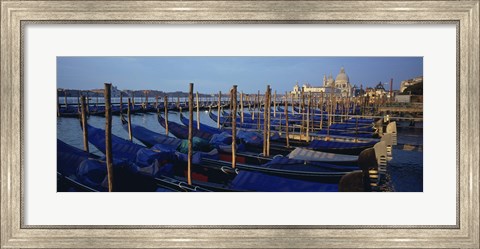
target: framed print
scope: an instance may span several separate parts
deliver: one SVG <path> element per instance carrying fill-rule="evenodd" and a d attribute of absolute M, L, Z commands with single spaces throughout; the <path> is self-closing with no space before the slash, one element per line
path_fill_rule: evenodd
<path fill-rule="evenodd" d="M 93 248 L 248 247 L 255 248 L 432 247 L 479 248 L 478 166 L 479 162 L 479 1 L 473 1 L 155 1 L 1 1 L 1 248 Z"/>

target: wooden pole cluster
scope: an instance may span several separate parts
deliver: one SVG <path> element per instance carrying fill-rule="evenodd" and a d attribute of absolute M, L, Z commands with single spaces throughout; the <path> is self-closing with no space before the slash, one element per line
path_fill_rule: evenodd
<path fill-rule="evenodd" d="M 105 111 L 106 126 L 105 130 L 106 138 L 106 148 L 105 146 L 106 156 L 107 173 L 108 183 L 108 188 L 109 192 L 114 192 L 113 185 L 114 180 L 113 175 L 113 167 L 112 144 L 112 123 L 111 100 L 111 83 L 105 83 L 104 93 Z"/>
<path fill-rule="evenodd" d="M 188 160 L 187 177 L 187 181 L 190 186 L 192 184 L 191 173 L 192 164 L 193 150 L 193 146 L 192 142 L 193 138 L 193 96 L 194 84 L 190 82 L 189 97 L 188 105 L 189 107 L 189 120 L 188 141 Z"/>
<path fill-rule="evenodd" d="M 236 168 L 236 126 L 237 106 L 237 85 L 234 85 L 233 87 L 231 96 L 232 96 L 233 109 L 232 116 L 232 168 Z"/>

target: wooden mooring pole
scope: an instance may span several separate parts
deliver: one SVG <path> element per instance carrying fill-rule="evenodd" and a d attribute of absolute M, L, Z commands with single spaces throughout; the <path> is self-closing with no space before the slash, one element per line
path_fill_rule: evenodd
<path fill-rule="evenodd" d="M 257 110 L 258 108 L 257 117 L 257 129 L 260 130 L 260 112 L 261 108 L 260 99 L 260 92 L 258 89 L 257 98 Z"/>
<path fill-rule="evenodd" d="M 128 122 L 128 126 L 129 140 L 132 141 L 133 139 L 133 137 L 131 125 L 131 107 L 132 105 L 131 100 L 132 99 L 128 98 L 127 116 Z"/>
<path fill-rule="evenodd" d="M 252 118 L 252 121 L 255 120 L 256 112 L 255 113 L 256 109 L 256 96 L 254 93 L 253 98 L 253 110 L 251 111 L 252 115 L 251 114 Z"/>
<path fill-rule="evenodd" d="M 221 103 L 221 98 L 222 94 L 220 90 L 219 92 L 218 98 L 217 113 L 217 128 L 220 128 L 220 119 Z"/>
<path fill-rule="evenodd" d="M 165 95 L 164 100 L 164 107 L 165 123 L 165 132 L 168 137 L 169 132 L 168 125 L 168 95 Z"/>
<path fill-rule="evenodd" d="M 286 147 L 289 148 L 289 127 L 288 106 L 288 102 L 287 93 L 286 91 L 285 98 L 285 109 L 284 109 L 286 125 L 285 124 L 286 134 Z"/>
<path fill-rule="evenodd" d="M 277 96 L 277 92 L 276 89 L 274 93 L 273 104 L 274 109 L 273 107 L 273 114 L 275 118 L 276 116 L 276 102 Z"/>
<path fill-rule="evenodd" d="M 200 115 L 199 98 L 199 94 L 197 90 L 196 95 L 196 110 L 197 126 L 197 130 L 200 130 Z"/>
<path fill-rule="evenodd" d="M 84 151 L 88 153 L 89 153 L 88 133 L 87 126 L 87 120 L 86 105 L 85 96 L 82 95 L 80 99 L 81 105 L 81 116 L 83 133 L 83 137 Z"/>
<path fill-rule="evenodd" d="M 267 87 L 264 98 L 264 105 L 263 119 L 264 117 L 263 124 L 263 156 L 266 156 L 267 154 L 267 121 L 268 123 L 267 116 L 267 98 L 269 89 L 269 85 L 267 85 Z M 260 108 L 259 111 L 260 113 Z M 260 118 L 259 119 L 260 121 Z"/>
<path fill-rule="evenodd" d="M 148 107 L 148 92 L 146 89 L 144 92 L 145 96 L 145 100 L 144 107 L 145 111 Z"/>
<path fill-rule="evenodd" d="M 114 192 L 113 186 L 114 180 L 113 171 L 113 167 L 112 144 L 112 123 L 111 100 L 111 83 L 105 83 L 104 93 L 105 111 L 105 115 L 106 125 L 105 129 L 106 141 L 105 149 L 106 155 L 107 175 L 108 181 L 108 192 Z"/>
<path fill-rule="evenodd" d="M 243 99 L 244 95 L 243 94 L 243 90 L 240 94 L 240 104 L 241 120 L 242 125 L 244 121 L 244 110 Z"/>
<path fill-rule="evenodd" d="M 268 86 L 267 97 L 266 95 L 267 100 L 266 104 L 267 106 L 265 111 L 267 114 L 267 127 L 266 131 L 267 134 L 266 139 L 267 137 L 266 155 L 268 158 L 270 155 L 270 136 L 271 118 L 271 90 L 270 86 Z"/>
<path fill-rule="evenodd" d="M 187 181 L 189 185 L 192 185 L 191 170 L 192 166 L 193 146 L 192 142 L 193 136 L 193 96 L 194 84 L 190 82 L 189 93 L 188 105 L 189 107 L 189 120 L 188 141 L 188 156 L 187 177 Z"/>
<path fill-rule="evenodd" d="M 310 132 L 310 123 L 311 101 L 311 92 L 309 92 L 308 98 L 307 109 L 307 113 L 306 122 L 307 120 L 306 127 L 306 141 L 308 141 L 310 140 L 309 136 Z"/>
<path fill-rule="evenodd" d="M 236 126 L 237 106 L 237 85 L 234 85 L 232 91 L 232 101 L 233 105 L 232 120 L 232 168 L 236 168 Z"/>
<path fill-rule="evenodd" d="M 320 120 L 320 130 L 324 129 L 323 128 L 324 111 L 324 92 L 321 92 L 320 108 L 319 108 L 321 112 L 320 117 L 321 115 Z"/>

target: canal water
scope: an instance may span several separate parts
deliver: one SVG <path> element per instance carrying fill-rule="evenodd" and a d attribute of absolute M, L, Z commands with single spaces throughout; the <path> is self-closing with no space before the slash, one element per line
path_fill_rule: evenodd
<path fill-rule="evenodd" d="M 391 184 L 394 191 L 401 192 L 423 192 L 423 153 L 420 151 L 408 151 L 393 149 L 393 158 L 388 165 L 388 173 L 391 179 Z M 83 144 L 82 131 L 79 119 L 59 117 L 57 120 L 57 138 L 71 145 L 83 149 Z M 423 129 L 413 128 L 398 128 L 398 143 L 420 146 L 423 146 Z M 158 133 L 165 134 L 164 128 L 158 123 L 156 113 L 148 113 L 144 114 L 135 114 L 131 116 L 132 124 L 140 125 Z M 112 118 L 112 133 L 123 138 L 128 139 L 128 132 L 122 126 L 121 121 L 119 116 L 115 115 Z M 105 118 L 97 116 L 89 116 L 88 123 L 92 126 L 105 129 Z M 200 111 L 200 119 L 202 123 L 216 127 L 216 122 L 209 118 L 207 111 Z M 178 112 L 169 112 L 169 121 L 180 122 Z M 103 155 L 94 146 L 90 144 L 90 148 L 91 152 L 98 155 Z M 142 143 L 134 138 L 134 143 L 142 144 Z M 193 116 L 196 117 L 196 112 Z"/>

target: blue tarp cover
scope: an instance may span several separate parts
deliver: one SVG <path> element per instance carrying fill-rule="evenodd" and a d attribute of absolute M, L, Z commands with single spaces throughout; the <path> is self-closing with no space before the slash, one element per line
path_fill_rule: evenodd
<path fill-rule="evenodd" d="M 291 179 L 275 176 L 257 172 L 242 171 L 235 177 L 230 186 L 234 189 L 248 191 L 273 192 L 338 192 L 338 184 L 332 184 L 313 182 Z"/>

